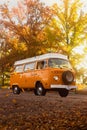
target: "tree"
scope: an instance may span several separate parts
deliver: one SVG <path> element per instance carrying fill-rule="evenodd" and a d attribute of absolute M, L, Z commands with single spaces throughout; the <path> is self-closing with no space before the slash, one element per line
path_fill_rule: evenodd
<path fill-rule="evenodd" d="M 49 35 L 49 32 L 53 32 L 50 34 L 52 34 L 50 38 L 50 40 L 53 35 L 54 39 L 54 40 L 57 44 L 61 51 L 62 48 L 63 53 L 67 53 L 69 56 L 72 52 L 73 48 L 76 48 L 74 47 L 81 45 L 79 44 L 83 44 L 84 40 L 86 39 L 86 35 L 87 21 L 86 14 L 83 13 L 81 8 L 82 4 L 81 2 L 80 4 L 80 0 L 73 0 L 75 1 L 69 0 L 62 0 L 62 4 L 60 5 L 54 4 L 53 7 L 54 18 L 51 23 L 50 25 L 47 29 L 47 35 Z M 49 28 L 50 31 L 48 31 L 48 28 Z"/>
<path fill-rule="evenodd" d="M 1 40 L 0 47 L 0 69 L 1 67 L 0 71 L 2 76 L 2 85 L 4 85 L 4 75 L 8 68 L 9 68 L 10 71 L 10 68 L 13 64 L 15 60 L 23 59 L 24 58 L 37 55 L 41 53 L 44 53 L 46 46 L 43 41 L 44 37 L 43 31 L 45 27 L 49 22 L 52 15 L 51 12 L 50 8 L 47 7 L 42 3 L 38 0 L 24 0 L 20 2 L 18 2 L 18 7 L 11 8 L 10 9 L 8 5 L 4 5 L 6 4 L 0 6 L 1 17 L 0 22 L 2 26 L 3 30 L 0 34 L 0 42 Z"/>
<path fill-rule="evenodd" d="M 27 49 L 25 55 L 25 57 L 30 56 L 36 55 L 42 52 L 40 51 L 44 49 L 42 48 L 46 48 L 41 40 L 42 39 L 38 36 L 41 36 L 42 33 L 44 28 L 49 22 L 52 15 L 51 12 L 50 8 L 47 7 L 38 0 L 25 0 L 22 2 L 18 2 L 18 7 L 16 7 L 10 10 L 7 5 L 2 6 L 1 9 L 2 15 L 4 19 L 3 18 L 3 22 L 5 26 L 12 34 L 12 36 L 14 35 L 13 39 L 14 38 L 18 39 L 19 42 L 23 44 L 24 42 L 24 45 Z M 33 50 L 35 51 L 32 51 Z"/>
<path fill-rule="evenodd" d="M 82 6 L 83 4 L 79 1 L 81 0 L 62 0 L 61 3 L 62 4 L 54 4 L 52 7 L 54 16 L 48 27 L 46 27 L 46 33 L 47 39 L 51 47 L 51 51 L 63 53 L 68 55 L 71 63 L 76 71 L 78 72 L 77 68 L 77 64 L 78 64 L 83 61 L 82 60 L 84 57 L 84 53 L 83 55 L 79 53 L 78 54 L 73 50 L 78 46 L 83 45 L 84 47 L 84 42 L 86 41 L 87 35 L 87 14 L 85 14 L 82 10 Z M 82 75 L 84 72 L 84 68 L 82 72 Z M 54 49 L 52 51 L 52 48 L 56 48 Z M 85 50 L 86 52 L 86 47 Z M 78 74 L 77 75 L 78 78 Z"/>

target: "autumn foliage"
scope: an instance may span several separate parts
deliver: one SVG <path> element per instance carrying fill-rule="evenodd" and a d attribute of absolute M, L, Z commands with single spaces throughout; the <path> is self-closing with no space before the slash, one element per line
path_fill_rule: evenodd
<path fill-rule="evenodd" d="M 81 62 L 81 60 L 86 54 L 86 48 L 83 56 L 79 54 L 77 54 L 72 50 L 76 47 L 82 44 L 86 41 L 87 37 L 86 33 L 87 27 L 87 14 L 83 12 L 82 11 L 82 3 L 80 3 L 80 0 L 74 0 L 73 2 L 70 0 L 63 0 L 60 7 L 60 4 L 55 4 L 52 6 L 47 6 L 43 3 L 38 0 L 23 0 L 22 2 L 18 1 L 17 7 L 10 7 L 9 9 L 9 4 L 0 5 L 0 72 L 2 76 L 1 75 L 2 80 L 8 72 L 11 71 L 12 66 L 15 60 L 17 60 L 21 59 L 38 55 L 49 52 L 57 52 L 61 53 L 68 54 L 70 58 L 70 60 L 75 69 L 77 69 L 76 66 L 77 63 Z M 4 84 L 4 80 L 3 79 L 3 84 Z"/>
<path fill-rule="evenodd" d="M 0 100 L 1 98 L 0 105 L 0 129 L 3 130 L 10 130 L 14 129 L 19 130 L 59 130 L 86 130 L 87 128 L 87 119 L 86 121 L 87 115 L 87 97 L 86 95 L 74 94 L 75 93 L 70 94 L 67 98 L 63 98 L 59 97 L 57 92 L 51 93 L 52 92 L 48 93 L 44 98 L 44 96 L 40 97 L 34 96 L 32 92 L 26 92 L 21 94 L 20 96 L 14 95 L 8 90 L 0 90 Z"/>

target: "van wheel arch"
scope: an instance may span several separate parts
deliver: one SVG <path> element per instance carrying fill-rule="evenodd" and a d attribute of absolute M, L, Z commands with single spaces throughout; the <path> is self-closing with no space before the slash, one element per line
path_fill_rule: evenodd
<path fill-rule="evenodd" d="M 35 85 L 34 94 L 40 96 L 45 96 L 46 92 L 46 90 L 43 85 L 40 81 L 37 81 Z"/>

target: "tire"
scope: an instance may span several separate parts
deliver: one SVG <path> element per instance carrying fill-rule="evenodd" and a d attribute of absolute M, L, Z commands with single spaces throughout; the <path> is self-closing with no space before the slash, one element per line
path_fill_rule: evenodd
<path fill-rule="evenodd" d="M 20 94 L 20 88 L 18 86 L 14 86 L 13 89 L 13 94 Z"/>
<path fill-rule="evenodd" d="M 42 83 L 38 82 L 36 85 L 35 89 L 34 90 L 34 94 L 40 96 L 45 96 L 46 92 L 46 91 L 43 86 Z"/>
<path fill-rule="evenodd" d="M 72 72 L 70 71 L 65 71 L 64 73 L 63 71 L 62 77 L 63 81 L 67 86 L 67 84 L 71 84 L 74 80 L 74 76 Z"/>
<path fill-rule="evenodd" d="M 58 91 L 60 96 L 63 97 L 67 97 L 67 96 L 69 92 L 69 90 L 65 89 L 59 89 Z"/>

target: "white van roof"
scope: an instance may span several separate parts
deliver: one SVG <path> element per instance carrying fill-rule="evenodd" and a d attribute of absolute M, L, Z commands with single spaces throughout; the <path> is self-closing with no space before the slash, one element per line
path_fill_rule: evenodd
<path fill-rule="evenodd" d="M 14 65 L 18 65 L 31 62 L 38 61 L 51 58 L 59 58 L 63 59 L 68 60 L 67 56 L 62 54 L 56 53 L 47 53 L 42 55 L 41 55 L 30 58 L 28 58 L 21 60 L 15 62 Z"/>

